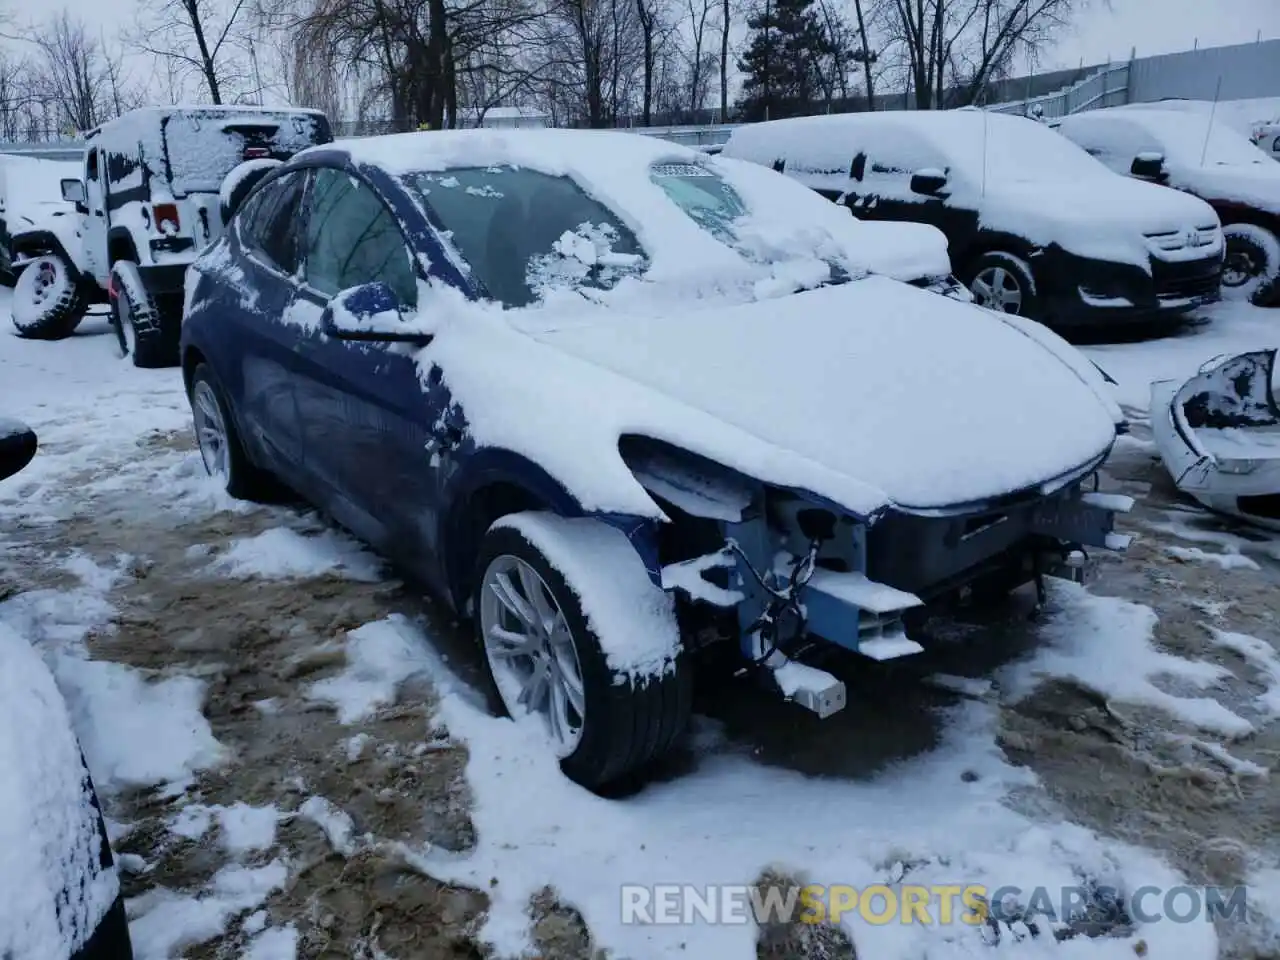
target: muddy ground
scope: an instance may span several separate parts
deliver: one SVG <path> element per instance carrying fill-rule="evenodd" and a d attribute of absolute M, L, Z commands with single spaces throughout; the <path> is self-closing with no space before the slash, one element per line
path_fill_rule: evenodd
<path fill-rule="evenodd" d="M 284 524 L 305 532 L 323 526 L 313 515 L 291 505 L 197 516 L 165 507 L 163 490 L 140 496 L 135 485 L 89 496 L 69 477 L 63 521 L 8 529 L 0 576 L 9 592 L 66 585 L 53 560 L 79 549 L 107 565 L 120 553 L 131 555 L 130 575 L 112 589 L 116 622 L 88 639 L 93 654 L 152 672 L 198 676 L 209 683 L 204 711 L 218 740 L 233 750 L 236 761 L 197 778 L 185 798 L 207 804 L 272 804 L 289 813 L 311 794 L 322 795 L 354 817 L 356 833 L 372 836 L 354 851 L 337 849 L 322 830 L 301 817 L 280 824 L 275 849 L 245 859 L 251 865 L 284 854 L 294 866 L 289 884 L 265 902 L 272 926 L 295 923 L 302 958 L 480 957 L 475 936 L 485 908 L 485 892 L 444 887 L 415 869 L 396 842 L 463 850 L 473 840 L 464 770 L 467 750 L 431 728 L 432 690 L 417 680 L 401 691 L 399 702 L 364 722 L 341 726 L 330 709 L 298 695 L 303 685 L 341 670 L 343 632 L 395 612 L 424 621 L 463 675 L 476 676 L 469 642 L 412 589 L 396 582 L 365 583 L 329 576 L 300 580 L 233 579 L 209 573 L 209 561 L 228 541 Z M 1280 768 L 1280 724 L 1229 745 L 1230 758 L 1209 756 L 1169 714 L 1117 704 L 1069 683 L 1054 683 L 1002 713 L 1002 745 L 1013 760 L 1034 768 L 1060 814 L 1107 834 L 1161 851 L 1195 883 L 1239 883 L 1251 863 L 1245 851 L 1270 849 L 1280 813 L 1277 781 L 1229 758 L 1269 771 Z M 1200 533 L 1159 531 L 1182 504 L 1141 437 L 1121 445 L 1103 485 L 1140 498 L 1124 529 L 1140 535 L 1126 559 L 1102 558 L 1093 589 L 1149 604 L 1159 613 L 1158 642 L 1172 653 L 1222 663 L 1237 678 L 1211 695 L 1247 718 L 1260 687 L 1249 663 L 1210 641 L 1204 623 L 1280 643 L 1276 596 L 1280 567 L 1272 541 L 1253 542 L 1196 511 L 1179 514 Z M 927 654 L 894 665 L 861 664 L 848 674 L 850 708 L 826 722 L 741 688 L 710 688 L 698 709 L 721 720 L 732 741 L 753 746 L 761 762 L 849 778 L 867 777 L 886 763 L 931 748 L 938 733 L 931 711 L 958 696 L 922 682 L 932 672 L 982 677 L 1028 649 L 1030 598 L 1023 596 L 971 625 L 936 624 L 938 644 Z M 214 830 L 199 841 L 181 839 L 165 826 L 179 801 L 150 790 L 107 797 L 130 898 L 157 887 L 197 892 L 226 861 Z M 550 892 L 531 906 L 532 923 L 547 958 L 590 957 L 590 936 Z M 847 943 L 829 930 L 767 931 L 760 944 L 761 957 L 816 958 L 852 955 Z M 176 434 L 152 436 L 122 458 L 134 472 L 171 461 L 190 441 Z M 225 934 L 184 950 L 192 958 L 237 957 L 248 936 L 232 921 Z M 1168 546 L 1220 551 L 1227 543 L 1257 564 L 1236 570 L 1169 554 Z M 1223 926 L 1224 958 L 1262 957 L 1238 930 Z M 677 776 L 687 756 L 673 759 L 670 775 Z"/>

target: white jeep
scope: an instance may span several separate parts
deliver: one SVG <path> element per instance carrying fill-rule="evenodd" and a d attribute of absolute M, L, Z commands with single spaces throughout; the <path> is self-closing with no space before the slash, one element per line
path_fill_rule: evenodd
<path fill-rule="evenodd" d="M 308 109 L 241 106 L 143 107 L 87 132 L 82 177 L 62 180 L 62 198 L 74 204 L 76 214 L 55 230 L 46 223 L 12 241 L 15 256 L 14 323 L 22 337 L 57 340 L 71 335 L 92 303 L 107 303 L 122 353 L 138 367 L 163 367 L 177 364 L 185 270 L 201 251 L 220 236 L 225 222 L 251 188 L 267 171 L 306 147 L 331 142 L 330 124 L 322 112 Z"/>

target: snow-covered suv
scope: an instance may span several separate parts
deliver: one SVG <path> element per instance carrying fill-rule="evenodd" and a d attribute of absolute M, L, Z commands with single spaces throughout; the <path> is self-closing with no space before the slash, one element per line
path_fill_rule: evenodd
<path fill-rule="evenodd" d="M 1226 248 L 1222 296 L 1263 306 L 1280 305 L 1280 169 L 1242 133 L 1205 113 L 1177 112 L 1137 105 L 1087 111 L 1066 117 L 1057 126 L 1058 132 L 1117 172 L 1180 190 L 1209 202 L 1222 222 Z"/>
<path fill-rule="evenodd" d="M 75 204 L 79 244 L 57 234 L 47 237 L 47 247 L 25 264 L 14 291 L 14 320 L 21 336 L 56 340 L 71 334 L 92 302 L 108 302 L 122 351 L 139 367 L 156 367 L 176 364 L 186 266 L 221 234 L 224 221 L 262 175 L 303 148 L 332 141 L 329 123 L 322 112 L 307 109 L 230 106 L 143 107 L 87 132 L 82 178 L 62 181 L 63 198 Z"/>
<path fill-rule="evenodd" d="M 1179 315 L 1219 298 L 1224 244 L 1217 215 L 1206 202 L 1119 176 L 1038 121 L 967 109 L 939 111 L 897 111 L 793 118 L 736 127 L 721 154 L 773 167 L 852 211 L 860 219 L 916 222 L 937 225 L 948 238 L 953 267 L 982 306 L 1035 319 L 1058 329 L 1150 321 Z"/>

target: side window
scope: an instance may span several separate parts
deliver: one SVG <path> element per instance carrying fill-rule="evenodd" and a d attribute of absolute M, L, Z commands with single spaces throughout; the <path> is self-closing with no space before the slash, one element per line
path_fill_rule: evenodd
<path fill-rule="evenodd" d="M 86 159 L 86 171 L 87 179 L 91 181 L 97 181 L 99 178 L 99 153 L 96 148 L 88 152 Z"/>
<path fill-rule="evenodd" d="M 299 261 L 299 238 L 296 226 L 301 207 L 305 173 L 293 172 L 264 185 L 254 192 L 236 216 L 242 241 L 253 250 L 258 257 L 286 274 L 295 274 Z"/>
<path fill-rule="evenodd" d="M 369 187 L 343 171 L 326 168 L 317 171 L 311 195 L 306 235 L 305 266 L 307 283 L 320 292 L 331 296 L 349 288 L 379 280 L 387 284 L 405 308 L 414 308 L 417 300 L 417 280 L 405 239 L 395 219 L 379 197 Z"/>

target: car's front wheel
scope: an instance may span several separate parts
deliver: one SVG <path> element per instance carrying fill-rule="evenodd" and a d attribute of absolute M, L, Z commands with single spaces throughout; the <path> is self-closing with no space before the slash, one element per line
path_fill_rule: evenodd
<path fill-rule="evenodd" d="M 14 286 L 12 305 L 13 322 L 19 336 L 27 339 L 60 340 L 70 336 L 84 317 L 87 307 L 84 295 L 70 266 L 64 258 L 55 253 L 39 257 L 24 267 Z"/>
<path fill-rule="evenodd" d="M 252 463 L 245 452 L 226 398 L 207 364 L 200 363 L 192 374 L 189 398 L 192 410 L 194 431 L 202 461 L 208 474 L 232 496 L 241 499 L 268 501 L 276 499 L 279 489 L 273 478 Z"/>
<path fill-rule="evenodd" d="M 1222 278 L 1222 290 L 1224 299 L 1249 302 L 1257 306 L 1267 306 L 1280 302 L 1280 240 L 1274 232 L 1258 225 L 1241 223 L 1226 225 L 1223 230 L 1226 250 Z"/>
<path fill-rule="evenodd" d="M 595 520 L 568 521 L 550 514 L 531 512 L 501 521 L 489 529 L 482 542 L 476 577 L 475 622 L 491 677 L 507 714 L 518 721 L 535 724 L 546 737 L 566 776 L 588 789 L 599 789 L 636 773 L 672 747 L 687 726 L 691 705 L 691 676 L 686 662 L 677 658 L 662 668 L 637 673 L 612 666 L 594 625 L 584 612 L 584 592 L 614 590 L 606 585 L 636 574 L 633 564 L 586 584 L 555 561 L 585 542 L 607 543 L 614 530 Z M 609 603 L 615 598 L 598 595 L 595 603 Z M 631 549 L 624 536 L 617 534 L 623 548 Z M 597 525 L 600 529 L 585 530 L 584 525 Z M 608 562 L 602 553 L 593 559 Z"/>
<path fill-rule="evenodd" d="M 1027 317 L 1035 317 L 1037 305 L 1036 290 L 1030 266 L 1023 259 L 1005 252 L 995 251 L 983 254 L 972 265 L 969 271 L 968 286 L 977 304 L 992 310 Z"/>

